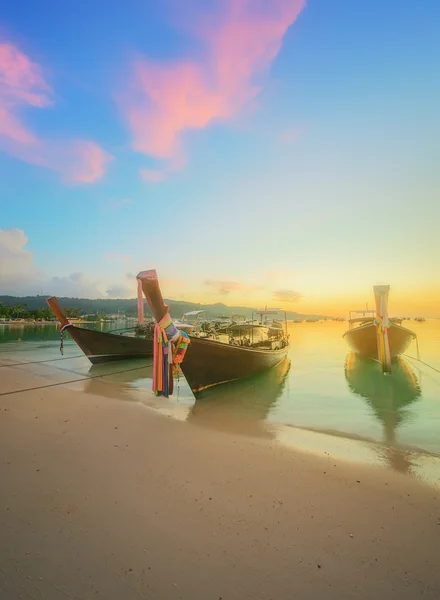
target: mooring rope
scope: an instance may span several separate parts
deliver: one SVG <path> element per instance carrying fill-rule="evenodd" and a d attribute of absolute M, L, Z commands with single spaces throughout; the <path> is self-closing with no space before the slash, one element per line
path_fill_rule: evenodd
<path fill-rule="evenodd" d="M 435 371 L 439 373 L 440 373 L 440 370 L 425 362 L 418 358 L 405 354 L 402 355 L 405 356 L 405 357 L 416 361 L 421 363 Z"/>
<path fill-rule="evenodd" d="M 58 382 L 50 384 L 28 388 L 10 391 L 8 392 L 1 392 L 0 397 L 19 393 L 44 389 L 83 381 L 92 380 L 105 377 L 123 373 L 128 372 L 144 369 L 149 366 L 151 366 L 151 362 L 149 364 L 134 368 L 130 369 L 125 369 L 120 371 L 116 371 L 95 376 L 91 377 L 90 376 L 67 381 Z"/>
<path fill-rule="evenodd" d="M 50 362 L 67 360 L 79 358 L 83 358 L 86 356 L 83 354 L 79 355 L 76 355 L 76 356 L 56 358 L 36 361 L 32 361 L 16 363 L 8 364 L 2 364 L 1 363 L 0 368 L 9 367 L 21 366 L 34 364 L 38 364 Z"/>
<path fill-rule="evenodd" d="M 415 339 L 416 343 L 417 357 L 414 357 L 407 354 L 403 354 L 405 357 L 416 361 L 430 368 L 440 374 L 440 370 L 425 362 L 420 359 L 420 353 L 418 341 L 418 337 L 416 334 Z"/>

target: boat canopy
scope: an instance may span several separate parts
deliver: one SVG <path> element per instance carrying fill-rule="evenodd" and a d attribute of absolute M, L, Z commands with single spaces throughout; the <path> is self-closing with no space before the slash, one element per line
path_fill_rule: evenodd
<path fill-rule="evenodd" d="M 191 311 L 186 313 L 185 312 L 183 316 L 197 316 L 202 313 L 206 311 L 202 310 L 199 310 L 201 311 Z"/>
<path fill-rule="evenodd" d="M 369 322 L 373 322 L 374 320 L 375 319 L 371 316 L 372 317 L 365 317 L 351 318 L 349 319 L 349 323 L 352 324 L 360 322 L 364 323 Z"/>

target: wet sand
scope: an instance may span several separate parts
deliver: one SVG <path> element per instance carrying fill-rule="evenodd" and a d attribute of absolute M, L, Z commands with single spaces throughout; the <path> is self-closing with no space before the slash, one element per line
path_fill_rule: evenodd
<path fill-rule="evenodd" d="M 0 396 L 0 598 L 7 600 L 26 598 L 50 600 L 104 598 L 108 600 L 156 599 L 221 600 L 345 599 L 438 599 L 440 595 L 440 503 L 436 489 L 395 472 L 341 462 L 289 450 L 273 441 L 236 436 L 180 422 L 135 402 L 124 402 L 81 391 L 83 384 L 79 383 Z M 19 367 L 0 369 L 0 393 L 51 383 L 42 370 L 38 377 Z M 74 378 L 71 373 L 63 375 L 67 381 Z"/>

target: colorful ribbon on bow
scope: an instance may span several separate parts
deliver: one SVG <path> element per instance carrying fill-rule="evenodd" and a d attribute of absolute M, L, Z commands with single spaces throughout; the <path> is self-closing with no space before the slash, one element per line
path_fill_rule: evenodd
<path fill-rule="evenodd" d="M 391 357 L 389 339 L 388 333 L 389 327 L 389 323 L 388 318 L 384 319 L 382 316 L 377 313 L 374 322 L 376 326 L 377 330 L 377 340 L 378 358 L 384 369 L 390 372 L 391 368 Z"/>
<path fill-rule="evenodd" d="M 188 335 L 184 332 L 177 329 L 171 319 L 169 312 L 155 325 L 154 332 L 154 355 L 153 378 L 153 391 L 155 395 L 169 397 L 173 390 L 173 375 L 174 367 L 179 365 L 183 360 L 188 346 L 190 342 Z"/>

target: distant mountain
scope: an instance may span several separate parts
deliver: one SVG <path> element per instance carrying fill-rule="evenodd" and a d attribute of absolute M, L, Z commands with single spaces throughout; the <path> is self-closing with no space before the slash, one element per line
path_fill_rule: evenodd
<path fill-rule="evenodd" d="M 137 299 L 89 299 L 81 298 L 59 297 L 58 301 L 62 308 L 75 308 L 80 309 L 82 315 L 96 313 L 111 314 L 122 313 L 128 316 L 137 316 Z M 184 313 L 197 310 L 205 310 L 207 318 L 214 318 L 222 315 L 231 317 L 233 313 L 251 317 L 256 308 L 237 306 L 228 306 L 222 303 L 210 304 L 203 304 L 165 299 L 170 309 L 170 314 L 175 318 L 181 317 Z M 35 310 L 41 308 L 48 308 L 46 302 L 46 296 L 28 296 L 24 297 L 6 296 L 0 296 L 0 302 L 7 306 L 21 305 L 29 310 Z M 288 320 L 315 319 L 331 318 L 323 315 L 304 314 L 288 311 L 287 316 Z M 149 307 L 145 303 L 145 313 L 150 314 Z"/>

